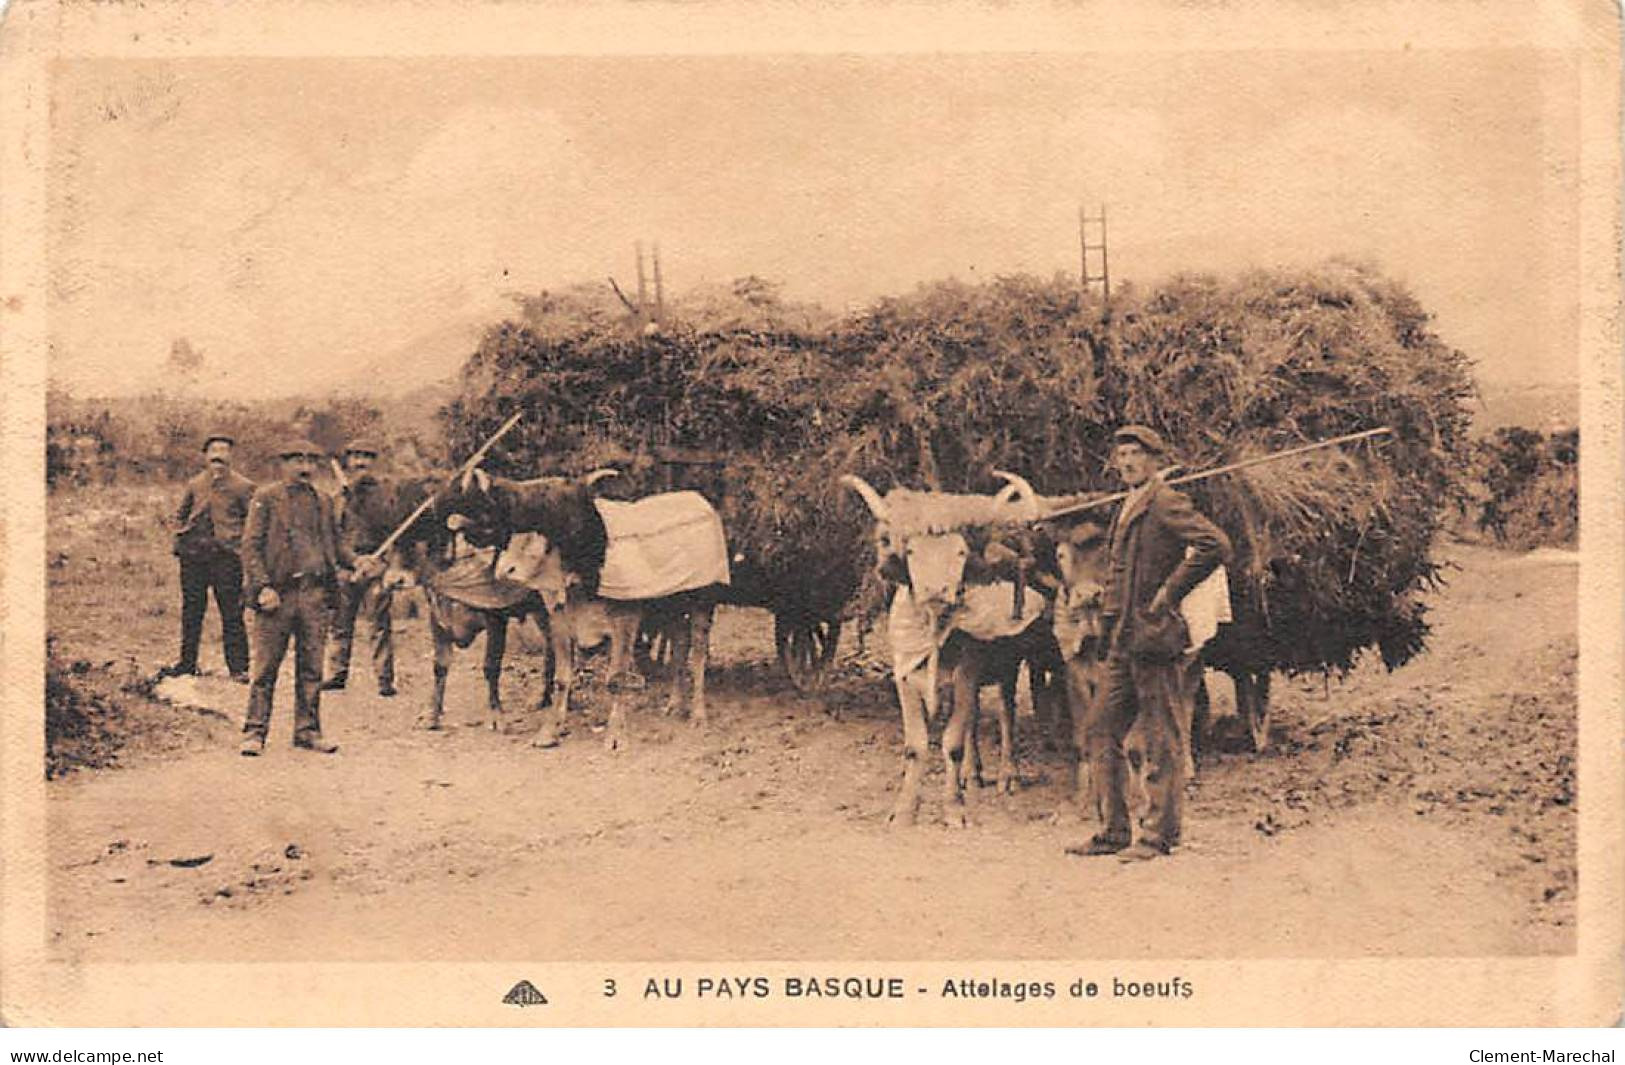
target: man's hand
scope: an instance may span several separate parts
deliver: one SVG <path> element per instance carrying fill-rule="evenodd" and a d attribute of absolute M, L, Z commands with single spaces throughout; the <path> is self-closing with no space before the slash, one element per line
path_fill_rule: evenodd
<path fill-rule="evenodd" d="M 257 608 L 263 612 L 274 612 L 280 606 L 280 598 L 274 588 L 266 587 L 260 591 L 256 600 Z"/>
<path fill-rule="evenodd" d="M 362 555 L 357 559 L 353 568 L 353 580 L 357 583 L 362 583 L 382 576 L 386 569 L 386 565 L 383 560 L 371 555 Z"/>

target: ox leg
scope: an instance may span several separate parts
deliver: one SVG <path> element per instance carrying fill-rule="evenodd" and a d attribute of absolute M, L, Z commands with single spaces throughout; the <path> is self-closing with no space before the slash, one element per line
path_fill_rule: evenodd
<path fill-rule="evenodd" d="M 502 726 L 503 709 L 500 693 L 501 673 L 505 654 L 507 631 L 507 618 L 494 615 L 487 620 L 485 652 L 483 668 L 487 691 L 487 705 L 489 725 L 494 730 Z"/>
<path fill-rule="evenodd" d="M 942 745 L 946 773 L 944 803 L 944 823 L 950 827 L 965 827 L 967 823 L 963 788 L 969 755 L 966 748 L 974 744 L 974 725 L 978 712 L 978 691 L 975 664 L 970 654 L 960 661 L 962 667 L 953 673 L 954 703 L 943 732 Z"/>
<path fill-rule="evenodd" d="M 692 627 L 687 617 L 679 617 L 663 625 L 672 642 L 671 672 L 664 714 L 681 714 L 688 700 L 691 677 L 687 666 L 691 655 L 693 637 Z"/>
<path fill-rule="evenodd" d="M 417 727 L 428 730 L 438 730 L 442 728 L 446 682 L 454 647 L 450 633 L 433 621 L 431 613 L 431 634 L 434 646 L 433 677 L 430 705 L 417 720 Z"/>
<path fill-rule="evenodd" d="M 532 745 L 539 748 L 550 748 L 558 745 L 567 718 L 573 685 L 575 644 L 567 616 L 562 611 L 551 620 L 549 627 L 549 667 L 547 679 L 546 711 Z"/>
<path fill-rule="evenodd" d="M 637 674 L 622 671 L 612 674 L 606 684 L 610 700 L 610 705 L 604 742 L 606 749 L 612 752 L 626 748 L 629 743 L 627 716 L 627 704 L 643 686 Z"/>
<path fill-rule="evenodd" d="M 904 772 L 896 802 L 888 818 L 889 823 L 913 824 L 917 815 L 920 782 L 925 761 L 928 755 L 928 733 L 925 696 L 920 689 L 924 673 L 918 671 L 911 675 L 895 678 L 902 718 L 904 738 Z"/>
<path fill-rule="evenodd" d="M 695 607 L 690 616 L 688 625 L 679 627 L 689 629 L 691 636 L 687 659 L 687 671 L 689 675 L 690 723 L 697 726 L 705 724 L 708 718 L 705 690 L 710 638 L 715 609 L 713 605 L 706 604 Z"/>
<path fill-rule="evenodd" d="M 1189 666 L 1188 682 L 1191 688 L 1192 715 L 1187 753 L 1187 777 L 1194 780 L 1196 770 L 1196 763 L 1205 745 L 1211 719 L 1211 701 L 1205 678 L 1205 668 L 1199 659 L 1194 659 Z"/>
<path fill-rule="evenodd" d="M 1104 782 L 1096 780 L 1088 764 L 1089 745 L 1087 723 L 1094 712 L 1093 705 L 1103 694 L 1100 675 L 1103 665 L 1092 656 L 1081 655 L 1065 659 L 1063 666 L 1066 702 L 1072 730 L 1067 738 L 1071 789 L 1078 809 L 1085 820 L 1105 820 Z"/>
<path fill-rule="evenodd" d="M 1017 683 L 1019 675 L 1019 661 L 1000 678 L 1000 700 L 998 714 L 1001 750 L 996 786 L 999 794 L 1010 794 L 1014 792 L 1018 774 L 1015 753 L 1016 719 L 1017 707 L 1016 703 Z"/>

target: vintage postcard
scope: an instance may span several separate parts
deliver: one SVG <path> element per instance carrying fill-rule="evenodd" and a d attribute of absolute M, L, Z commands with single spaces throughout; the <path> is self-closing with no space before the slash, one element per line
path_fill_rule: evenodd
<path fill-rule="evenodd" d="M 1600 1025 L 1621 1015 L 1621 601 L 1618 9 L 1606 3 L 1113 4 L 105 3 L 14 0 L 0 27 L 0 311 L 5 431 L 1 1013 L 7 1025 L 1157 1025 Z"/>

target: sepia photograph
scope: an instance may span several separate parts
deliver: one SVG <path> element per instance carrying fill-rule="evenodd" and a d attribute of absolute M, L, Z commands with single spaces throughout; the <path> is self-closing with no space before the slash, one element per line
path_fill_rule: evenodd
<path fill-rule="evenodd" d="M 1097 25 L 1095 8 L 846 8 L 847 21 L 806 9 L 659 6 L 190 7 L 17 3 L 5 16 L 8 233 L 26 234 L 7 272 L 6 791 L 8 1024 L 1491 1024 L 1605 1024 L 1618 1018 L 1620 768 L 1617 10 L 1603 5 L 1371 5 L 1371 19 L 1311 6 L 1257 24 L 1210 5 L 1153 7 Z M 400 967 L 394 1004 L 345 995 L 356 962 Z M 1428 991 L 1443 971 L 1480 992 Z"/>

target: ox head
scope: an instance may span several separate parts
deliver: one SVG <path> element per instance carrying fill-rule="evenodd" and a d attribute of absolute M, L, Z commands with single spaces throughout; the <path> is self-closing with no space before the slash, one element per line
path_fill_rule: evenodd
<path fill-rule="evenodd" d="M 558 550 L 539 533 L 515 533 L 498 557 L 495 566 L 495 576 L 499 579 L 523 585 L 539 596 L 550 613 L 559 611 L 565 606 L 571 581 Z"/>
<path fill-rule="evenodd" d="M 968 566 L 980 567 L 1000 560 L 974 552 L 966 528 L 976 525 L 1029 520 L 1036 515 L 1033 499 L 1020 499 L 1024 488 L 1030 497 L 1030 488 L 1020 478 L 1000 473 L 1010 483 L 993 497 L 914 492 L 896 488 L 885 498 L 860 477 L 849 475 L 840 480 L 863 498 L 876 519 L 875 538 L 878 570 L 890 580 L 909 585 L 915 602 L 933 618 L 939 617 L 962 600 Z"/>
<path fill-rule="evenodd" d="M 523 481 L 513 481 L 492 477 L 481 468 L 475 467 L 467 471 L 452 489 L 441 508 L 447 515 L 445 521 L 447 528 L 460 533 L 471 543 L 479 547 L 504 547 L 515 532 L 534 528 L 533 522 L 567 506 L 579 497 L 585 497 L 599 480 L 618 474 L 614 469 L 596 469 L 578 480 L 560 477 L 546 477 Z"/>
<path fill-rule="evenodd" d="M 1056 590 L 1055 629 L 1064 657 L 1072 658 L 1084 653 L 1103 653 L 1107 634 L 1104 613 L 1104 598 L 1107 582 L 1110 578 L 1107 528 L 1089 521 L 1059 531 L 1055 550 L 1058 578 Z"/>

